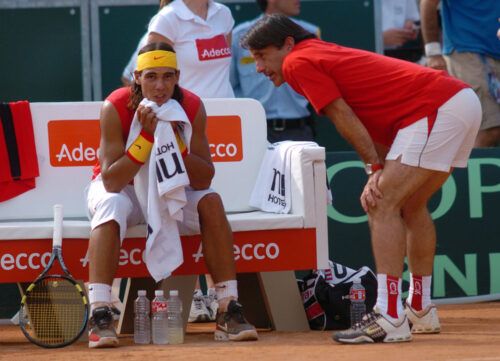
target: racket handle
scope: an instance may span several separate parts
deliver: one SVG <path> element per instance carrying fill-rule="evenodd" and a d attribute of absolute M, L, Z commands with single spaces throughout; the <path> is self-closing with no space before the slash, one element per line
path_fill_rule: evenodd
<path fill-rule="evenodd" d="M 62 239 L 63 219 L 63 208 L 62 204 L 57 204 L 53 206 L 54 213 L 54 217 L 53 238 L 53 247 L 61 247 L 62 243 Z"/>

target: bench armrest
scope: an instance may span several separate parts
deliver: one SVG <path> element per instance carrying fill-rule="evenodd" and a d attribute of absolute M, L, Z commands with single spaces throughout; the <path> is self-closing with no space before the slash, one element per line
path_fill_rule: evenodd
<path fill-rule="evenodd" d="M 316 228 L 316 233 L 317 259 L 319 268 L 328 268 L 328 240 L 327 217 L 327 186 L 325 158 L 325 148 L 321 147 L 302 147 L 293 149 L 291 160 L 291 185 L 292 203 L 291 214 L 301 214 L 304 218 L 304 228 Z"/>

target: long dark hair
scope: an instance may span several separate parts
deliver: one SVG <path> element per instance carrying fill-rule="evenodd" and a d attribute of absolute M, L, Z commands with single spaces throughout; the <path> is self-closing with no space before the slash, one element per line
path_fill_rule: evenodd
<path fill-rule="evenodd" d="M 134 81 L 131 86 L 132 91 L 128 105 L 129 108 L 135 111 L 140 103 L 144 97 L 142 91 L 141 86 Z M 156 50 L 161 50 L 170 51 L 175 53 L 174 49 L 170 44 L 162 42 L 157 42 L 148 44 L 139 50 L 138 55 L 148 52 Z M 183 94 L 181 88 L 176 83 L 172 97 L 174 99 L 180 103 L 182 103 L 183 98 Z"/>
<path fill-rule="evenodd" d="M 272 45 L 280 49 L 283 46 L 287 37 L 292 37 L 295 41 L 296 44 L 304 40 L 309 39 L 316 38 L 315 34 L 309 32 L 286 16 L 281 14 L 273 14 L 265 16 L 256 22 L 252 27 L 242 38 L 240 42 L 241 46 L 246 49 L 251 49 L 260 50 Z"/>

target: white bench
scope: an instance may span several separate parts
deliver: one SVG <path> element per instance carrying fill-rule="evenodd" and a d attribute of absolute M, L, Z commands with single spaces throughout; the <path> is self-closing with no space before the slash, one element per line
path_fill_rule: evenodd
<path fill-rule="evenodd" d="M 328 255 L 324 147 L 296 150 L 292 156 L 292 206 L 290 214 L 273 214 L 254 210 L 247 204 L 267 146 L 265 113 L 260 103 L 249 99 L 206 99 L 204 103 L 209 117 L 207 131 L 216 172 L 212 185 L 221 195 L 234 235 L 236 268 L 241 277 L 240 292 L 245 302 L 261 289 L 264 302 L 257 300 L 256 306 L 264 304 L 272 326 L 278 330 L 308 330 L 307 322 L 295 281 L 293 270 L 327 267 Z M 36 188 L 0 204 L 0 283 L 28 282 L 36 277 L 48 260 L 52 234 L 52 204 L 60 203 L 64 205 L 63 252 L 65 261 L 75 278 L 86 280 L 88 276 L 88 264 L 86 258 L 90 225 L 86 215 L 84 189 L 89 182 L 99 142 L 99 128 L 98 119 L 101 102 L 73 102 L 69 103 L 31 103 L 31 107 L 40 172 Z M 141 256 L 144 246 L 145 226 L 137 226 L 129 229 L 121 250 L 118 277 L 144 280 L 128 283 L 126 299 L 135 297 L 137 287 L 143 287 L 145 282 L 153 286 L 152 280 L 145 281 L 149 276 Z M 182 237 L 185 262 L 162 287 L 180 287 L 185 305 L 190 303 L 196 275 L 207 272 L 201 252 L 200 235 L 187 235 Z M 128 321 L 132 304 L 128 302 L 123 320 Z M 251 274 L 257 274 L 258 285 L 250 282 Z M 122 331 L 130 331 L 130 325 L 122 322 Z"/>

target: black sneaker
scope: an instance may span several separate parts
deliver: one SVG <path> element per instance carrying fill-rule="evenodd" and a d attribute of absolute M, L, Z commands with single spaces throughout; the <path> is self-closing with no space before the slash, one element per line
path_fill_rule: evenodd
<path fill-rule="evenodd" d="M 396 322 L 389 320 L 379 313 L 375 306 L 374 310 L 363 317 L 362 321 L 356 324 L 349 329 L 337 332 L 332 335 L 332 338 L 336 341 L 342 343 L 364 343 L 387 342 L 401 342 L 410 341 L 412 338 L 407 318 L 404 313 Z"/>
<path fill-rule="evenodd" d="M 115 307 L 103 306 L 102 307 L 98 307 L 93 310 L 92 315 L 89 321 L 89 348 L 117 347 L 119 343 L 114 324 L 114 320 L 113 316 L 119 312 Z"/>
<path fill-rule="evenodd" d="M 218 313 L 216 319 L 216 328 L 214 336 L 216 341 L 243 341 L 258 340 L 258 335 L 254 326 L 248 323 L 248 322 L 243 315 L 243 309 L 241 304 L 234 300 L 231 300 L 228 305 L 227 312 Z"/>

